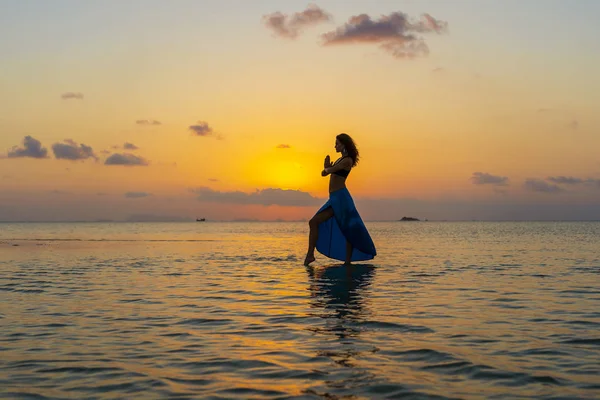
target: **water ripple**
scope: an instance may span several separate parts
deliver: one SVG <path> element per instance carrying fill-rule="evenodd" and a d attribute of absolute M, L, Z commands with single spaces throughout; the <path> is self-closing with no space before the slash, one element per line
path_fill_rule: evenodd
<path fill-rule="evenodd" d="M 594 280 L 600 270 L 596 247 L 600 224 L 399 224 L 377 223 L 370 226 L 380 254 L 374 263 L 350 267 L 327 263 L 306 268 L 301 265 L 306 237 L 305 224 L 256 224 L 228 225 L 139 225 L 107 234 L 95 225 L 80 240 L 56 238 L 48 227 L 40 237 L 12 246 L 15 239 L 6 239 L 0 263 L 0 397 L 20 399 L 166 399 L 480 399 L 515 399 L 598 398 L 600 369 L 599 304 L 600 292 Z M 160 235 L 149 233 L 146 240 L 135 229 L 173 229 Z M 25 237 L 24 231 L 13 230 L 11 237 Z M 190 230 L 207 229 L 208 234 Z"/>

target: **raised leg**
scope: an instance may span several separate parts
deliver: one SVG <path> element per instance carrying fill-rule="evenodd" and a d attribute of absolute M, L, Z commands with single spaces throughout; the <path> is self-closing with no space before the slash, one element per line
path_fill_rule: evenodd
<path fill-rule="evenodd" d="M 328 208 L 317 214 L 309 221 L 309 234 L 308 249 L 306 257 L 303 265 L 308 265 L 315 260 L 314 252 L 316 244 L 318 237 L 318 228 L 319 224 L 334 216 L 333 210 L 330 206 Z"/>

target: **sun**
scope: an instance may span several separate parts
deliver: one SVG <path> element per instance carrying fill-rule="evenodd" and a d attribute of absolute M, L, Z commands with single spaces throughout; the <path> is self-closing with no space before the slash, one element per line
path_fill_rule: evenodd
<path fill-rule="evenodd" d="M 265 179 L 269 185 L 286 190 L 287 189 L 296 190 L 307 185 L 308 183 L 308 174 L 302 164 L 296 161 L 290 160 L 279 160 L 270 164 L 270 165 L 266 172 Z"/>
<path fill-rule="evenodd" d="M 309 171 L 308 166 L 311 164 L 292 151 L 273 150 L 259 154 L 255 154 L 246 165 L 244 177 L 247 184 L 259 188 L 277 188 L 287 190 L 303 190 L 311 185 L 311 175 L 315 175 L 315 171 Z"/>

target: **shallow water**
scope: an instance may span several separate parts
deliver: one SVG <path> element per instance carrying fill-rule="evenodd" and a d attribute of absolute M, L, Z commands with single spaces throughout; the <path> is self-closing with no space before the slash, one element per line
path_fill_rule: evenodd
<path fill-rule="evenodd" d="M 600 254 L 596 249 L 600 235 L 600 223 L 487 223 L 425 223 L 367 223 L 380 255 L 372 262 L 347 268 L 318 257 L 314 267 L 302 267 L 307 232 L 305 223 L 57 224 L 0 224 L 0 395 L 4 398 L 76 398 L 80 399 L 249 398 L 271 399 L 452 398 L 600 398 Z"/>

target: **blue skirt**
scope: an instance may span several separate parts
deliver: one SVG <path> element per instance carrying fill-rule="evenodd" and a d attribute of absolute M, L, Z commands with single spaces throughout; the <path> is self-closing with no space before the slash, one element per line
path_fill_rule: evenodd
<path fill-rule="evenodd" d="M 376 255 L 376 251 L 375 246 L 355 206 L 352 198 L 347 188 L 343 188 L 331 193 L 328 201 L 319 209 L 317 213 L 321 212 L 330 207 L 333 209 L 334 216 L 326 221 L 322 222 L 318 227 L 318 239 L 316 245 L 316 249 L 322 254 L 330 258 L 342 261 L 346 260 L 346 240 L 350 243 L 353 249 L 351 261 L 361 261 L 373 259 Z"/>

